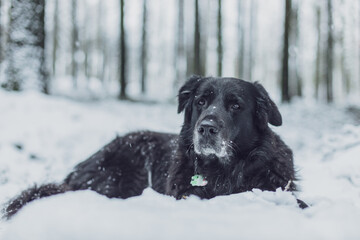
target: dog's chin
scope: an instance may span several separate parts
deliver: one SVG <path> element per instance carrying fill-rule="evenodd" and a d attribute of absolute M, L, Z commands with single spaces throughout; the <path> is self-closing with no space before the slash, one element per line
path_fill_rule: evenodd
<path fill-rule="evenodd" d="M 225 144 L 222 144 L 219 146 L 202 145 L 198 143 L 194 142 L 194 150 L 197 155 L 203 158 L 206 158 L 208 163 L 212 162 L 217 159 L 221 164 L 225 165 L 229 163 L 229 159 L 230 155 L 227 148 Z"/>
<path fill-rule="evenodd" d="M 201 155 L 208 157 L 211 156 L 215 156 L 219 158 L 223 158 L 228 156 L 227 152 L 225 147 L 220 147 L 202 146 L 200 145 L 195 143 L 194 146 L 194 150 L 196 154 Z"/>

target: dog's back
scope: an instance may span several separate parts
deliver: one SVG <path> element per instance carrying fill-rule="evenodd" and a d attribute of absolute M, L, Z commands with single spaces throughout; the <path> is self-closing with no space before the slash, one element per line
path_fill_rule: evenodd
<path fill-rule="evenodd" d="M 34 200 L 70 191 L 83 190 L 90 189 L 111 198 L 126 198 L 134 196 L 141 195 L 145 188 L 151 187 L 156 191 L 165 195 L 165 187 L 168 176 L 167 174 L 169 166 L 176 156 L 178 135 L 146 131 L 140 132 L 131 133 L 122 137 L 118 137 L 105 146 L 86 160 L 77 165 L 74 171 L 67 176 L 62 184 L 48 184 L 40 186 L 34 186 L 24 191 L 10 202 L 4 211 L 4 215 L 7 219 L 12 216 L 25 205 Z"/>
<path fill-rule="evenodd" d="M 85 161 L 76 166 L 75 170 L 65 179 L 65 183 L 73 190 L 91 189 L 101 194 L 111 197 L 127 198 L 133 196 L 140 195 L 146 187 L 151 187 L 155 190 L 161 193 L 165 192 L 164 184 L 167 178 L 166 173 L 169 165 L 173 158 L 172 155 L 176 154 L 177 142 L 177 135 L 152 132 L 138 132 L 129 134 L 123 137 L 118 137 Z"/>

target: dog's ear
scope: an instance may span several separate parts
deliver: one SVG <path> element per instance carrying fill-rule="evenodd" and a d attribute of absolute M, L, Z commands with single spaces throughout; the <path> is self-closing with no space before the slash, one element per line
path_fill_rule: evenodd
<path fill-rule="evenodd" d="M 282 117 L 276 105 L 270 98 L 267 92 L 261 84 L 255 81 L 254 85 L 257 91 L 258 95 L 256 98 L 256 116 L 258 123 L 258 124 L 261 129 L 265 129 L 266 128 L 268 123 L 269 123 L 275 126 L 281 126 L 282 124 Z"/>
<path fill-rule="evenodd" d="M 190 77 L 186 82 L 180 89 L 178 95 L 178 113 L 182 112 L 186 107 L 189 103 L 192 95 L 199 85 L 202 79 L 202 77 L 200 76 L 194 75 Z"/>

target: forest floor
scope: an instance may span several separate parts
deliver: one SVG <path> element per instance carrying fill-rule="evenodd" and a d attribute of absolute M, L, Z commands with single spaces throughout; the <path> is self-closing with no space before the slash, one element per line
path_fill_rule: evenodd
<path fill-rule="evenodd" d="M 283 127 L 273 128 L 294 151 L 301 189 L 296 196 L 312 206 L 304 210 L 298 208 L 294 197 L 289 192 L 262 192 L 258 190 L 206 200 L 191 197 L 186 200 L 176 201 L 171 197 L 158 194 L 150 189 L 146 189 L 142 196 L 126 199 L 109 199 L 90 191 L 71 192 L 31 203 L 10 221 L 0 220 L 0 239 L 178 239 L 194 238 L 210 239 L 360 239 L 360 126 L 355 114 L 350 114 L 341 107 L 323 105 L 312 102 L 296 101 L 293 104 L 280 106 L 284 121 Z M 85 159 L 114 137 L 130 131 L 147 129 L 168 132 L 179 132 L 183 116 L 176 114 L 176 106 L 170 104 L 148 105 L 107 100 L 88 102 L 77 102 L 59 97 L 50 97 L 31 92 L 18 94 L 0 91 L 0 205 L 5 204 L 9 199 L 28 187 L 36 183 L 57 182 L 64 178 L 77 163 Z"/>

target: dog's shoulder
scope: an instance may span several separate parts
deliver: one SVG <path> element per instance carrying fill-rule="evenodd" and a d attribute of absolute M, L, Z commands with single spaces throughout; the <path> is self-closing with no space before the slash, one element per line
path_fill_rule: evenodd
<path fill-rule="evenodd" d="M 296 187 L 294 181 L 296 181 L 295 171 L 293 165 L 293 155 L 292 151 L 283 141 L 280 136 L 273 132 L 272 130 L 268 129 L 263 135 L 259 142 L 257 147 L 249 154 L 244 166 L 244 177 L 248 190 L 254 188 L 258 188 L 265 190 L 275 191 L 279 187 L 283 189 L 290 183 L 290 190 L 295 191 Z"/>

